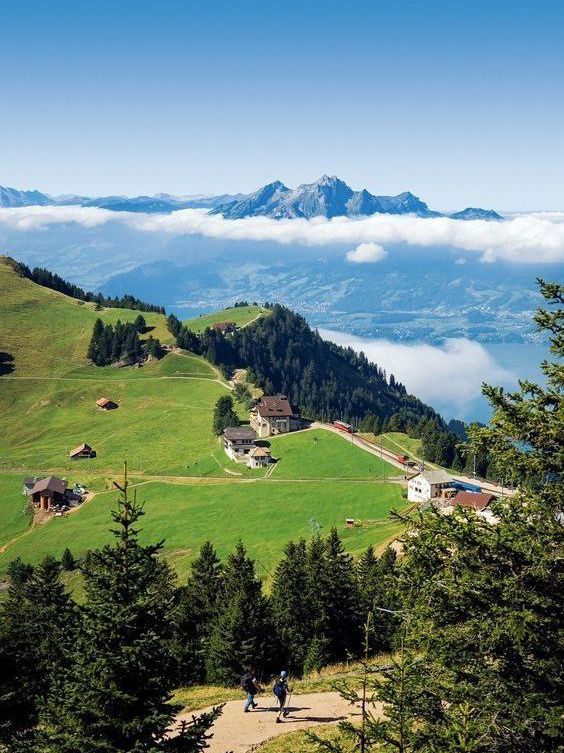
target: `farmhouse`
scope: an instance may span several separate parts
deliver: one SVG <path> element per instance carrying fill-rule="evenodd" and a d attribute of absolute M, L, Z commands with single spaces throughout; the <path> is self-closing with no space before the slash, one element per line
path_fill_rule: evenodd
<path fill-rule="evenodd" d="M 31 490 L 31 497 L 35 506 L 43 510 L 49 510 L 55 505 L 64 503 L 67 489 L 67 482 L 54 476 L 50 476 L 45 478 L 41 479 L 36 482 Z"/>
<path fill-rule="evenodd" d="M 452 482 L 447 473 L 443 470 L 433 470 L 422 472 L 408 480 L 408 501 L 417 503 L 424 502 L 436 497 L 440 496 L 442 490 L 450 486 Z"/>
<path fill-rule="evenodd" d="M 118 408 L 118 404 L 107 398 L 103 397 L 96 400 L 96 405 L 99 409 L 104 410 L 112 410 Z"/>
<path fill-rule="evenodd" d="M 217 322 L 212 325 L 212 328 L 217 331 L 221 332 L 224 334 L 229 334 L 235 332 L 237 326 L 235 322 Z"/>
<path fill-rule="evenodd" d="M 285 395 L 279 395 L 275 396 L 263 396 L 260 401 L 251 412 L 250 419 L 251 426 L 256 432 L 260 439 L 278 434 L 285 433 L 296 430 L 299 426 L 299 417 L 294 411 Z"/>
<path fill-rule="evenodd" d="M 73 449 L 69 454 L 69 457 L 74 460 L 78 459 L 89 458 L 96 458 L 96 451 L 91 448 L 88 444 L 84 443 Z"/>
<path fill-rule="evenodd" d="M 229 427 L 224 430 L 223 441 L 226 454 L 233 460 L 237 461 L 244 460 L 251 450 L 255 447 L 256 433 L 250 426 L 241 426 L 237 427 Z"/>
<path fill-rule="evenodd" d="M 496 498 L 493 494 L 463 490 L 458 492 L 451 498 L 438 498 L 430 501 L 436 510 L 445 515 L 451 515 L 457 507 L 474 510 L 478 516 L 493 524 L 497 523 L 498 519 L 494 512 L 491 510 L 490 505 Z"/>
<path fill-rule="evenodd" d="M 257 468 L 266 467 L 271 461 L 271 454 L 268 449 L 260 446 L 254 446 L 248 454 L 247 465 L 250 468 Z"/>
<path fill-rule="evenodd" d="M 458 505 L 464 507 L 471 508 L 480 512 L 486 509 L 495 498 L 494 494 L 482 492 L 458 491 L 456 495 L 452 498 L 451 503 L 454 506 Z"/>

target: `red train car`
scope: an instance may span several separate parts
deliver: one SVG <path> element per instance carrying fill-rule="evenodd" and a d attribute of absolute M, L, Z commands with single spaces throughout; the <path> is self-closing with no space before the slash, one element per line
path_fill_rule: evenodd
<path fill-rule="evenodd" d="M 333 420 L 333 426 L 334 426 L 340 430 L 348 433 L 352 434 L 356 431 L 355 430 L 353 426 L 349 424 L 339 420 L 335 420 L 334 422 Z"/>

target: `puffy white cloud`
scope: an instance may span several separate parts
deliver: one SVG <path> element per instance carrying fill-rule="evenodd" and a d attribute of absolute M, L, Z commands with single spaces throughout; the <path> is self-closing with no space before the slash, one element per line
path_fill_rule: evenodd
<path fill-rule="evenodd" d="M 494 384 L 516 384 L 517 376 L 500 366 L 481 344 L 465 338 L 450 338 L 441 346 L 426 344 L 404 344 L 381 339 L 364 338 L 329 330 L 319 330 L 323 338 L 345 346 L 350 346 L 357 351 L 363 351 L 368 358 L 391 373 L 404 384 L 409 391 L 424 401 L 441 409 L 445 406 L 455 406 L 453 413 L 459 417 L 465 417 L 470 405 L 480 394 L 483 381 Z"/>
<path fill-rule="evenodd" d="M 518 263 L 553 263 L 564 262 L 564 224 L 561 213 L 540 213 L 514 216 L 506 221 L 492 222 L 481 220 L 459 221 L 445 217 L 424 219 L 413 216 L 377 215 L 353 219 L 341 217 L 334 218 L 290 219 L 275 220 L 267 217 L 253 217 L 237 220 L 224 219 L 221 215 L 210 215 L 204 210 L 184 209 L 165 215 L 116 212 L 94 207 L 32 207 L 0 209 L 0 224 L 21 231 L 47 227 L 52 224 L 75 223 L 90 227 L 109 222 L 123 223 L 140 232 L 163 233 L 177 236 L 198 234 L 212 238 L 228 240 L 269 241 L 284 244 L 303 244 L 312 246 L 366 244 L 377 244 L 389 247 L 397 243 L 421 248 L 432 247 L 454 248 L 480 254 L 483 261 L 503 260 Z"/>
<path fill-rule="evenodd" d="M 372 263 L 380 261 L 387 257 L 387 251 L 381 246 L 375 243 L 360 243 L 355 249 L 348 252 L 346 257 L 349 262 L 356 263 Z"/>

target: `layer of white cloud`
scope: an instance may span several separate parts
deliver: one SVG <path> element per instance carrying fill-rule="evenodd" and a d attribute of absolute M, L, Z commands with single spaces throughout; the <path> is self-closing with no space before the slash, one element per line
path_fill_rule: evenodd
<path fill-rule="evenodd" d="M 442 347 L 425 344 L 406 344 L 393 342 L 383 339 L 371 339 L 329 330 L 320 330 L 321 336 L 340 345 L 349 346 L 358 352 L 363 351 L 368 358 L 391 373 L 405 385 L 409 392 L 431 405 L 440 407 L 448 405 L 454 407 L 453 415 L 464 418 L 470 405 L 480 394 L 482 383 L 501 384 L 516 384 L 517 377 L 499 365 L 481 344 L 464 338 L 448 339 Z"/>
<path fill-rule="evenodd" d="M 279 220 L 263 217 L 255 217 L 236 220 L 225 219 L 220 215 L 210 215 L 204 210 L 186 209 L 163 215 L 116 212 L 94 207 L 32 207 L 0 209 L 0 225 L 22 231 L 47 227 L 52 224 L 76 223 L 90 228 L 108 222 L 123 223 L 140 232 L 164 233 L 176 236 L 200 234 L 212 238 L 228 240 L 269 241 L 284 244 L 304 244 L 313 246 L 367 244 L 372 243 L 389 247 L 395 244 L 403 244 L 418 247 L 442 247 L 478 253 L 484 261 L 504 260 L 517 263 L 553 263 L 564 262 L 564 224 L 561 213 L 540 213 L 516 216 L 506 221 L 490 222 L 481 220 L 459 221 L 444 217 L 424 219 L 412 216 L 377 215 L 355 219 L 343 218 L 326 218 Z"/>
<path fill-rule="evenodd" d="M 378 244 L 374 243 L 360 243 L 355 249 L 348 252 L 346 257 L 349 262 L 356 263 L 374 263 L 383 260 L 387 255 L 386 250 Z"/>

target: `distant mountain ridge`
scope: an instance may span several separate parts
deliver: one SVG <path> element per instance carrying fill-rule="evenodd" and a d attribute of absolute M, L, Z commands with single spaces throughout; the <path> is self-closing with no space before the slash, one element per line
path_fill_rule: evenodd
<path fill-rule="evenodd" d="M 430 209 L 426 203 L 409 191 L 393 196 L 371 194 L 367 189 L 355 191 L 337 176 L 324 175 L 314 182 L 300 185 L 295 189 L 289 188 L 280 181 L 274 181 L 249 194 L 200 195 L 179 197 L 164 193 L 148 196 L 129 197 L 125 196 L 88 197 L 76 195 L 54 197 L 36 190 L 26 191 L 0 186 L 0 207 L 51 206 L 63 206 L 74 205 L 105 208 L 114 211 L 154 213 L 167 213 L 188 208 L 208 209 L 210 214 L 223 216 L 229 219 L 263 216 L 278 219 L 325 217 L 359 217 L 377 214 L 412 215 L 425 218 L 446 216 L 458 220 L 499 220 L 504 219 L 496 211 L 473 207 L 448 215 Z"/>
<path fill-rule="evenodd" d="M 310 218 L 320 216 L 329 218 L 341 216 L 353 217 L 370 215 L 376 213 L 399 214 L 414 214 L 421 217 L 440 216 L 440 213 L 430 210 L 427 204 L 408 191 L 396 196 L 375 196 L 366 190 L 354 191 L 343 181 L 336 176 L 324 175 L 315 182 L 301 185 L 294 189 L 290 189 L 279 181 L 270 184 L 240 199 L 216 206 L 210 213 L 219 214 L 231 219 L 239 219 L 251 216 L 268 216 L 276 219 L 289 218 Z"/>

